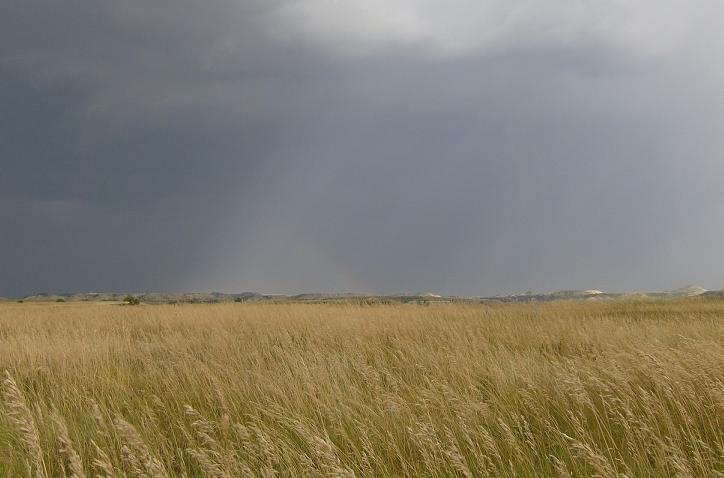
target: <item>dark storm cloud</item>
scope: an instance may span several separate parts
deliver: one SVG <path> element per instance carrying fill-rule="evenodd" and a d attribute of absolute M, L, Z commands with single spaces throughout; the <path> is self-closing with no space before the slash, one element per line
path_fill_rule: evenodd
<path fill-rule="evenodd" d="M 42 290 L 165 290 L 200 289 L 286 291 L 350 289 L 387 292 L 432 290 L 469 295 L 525 289 L 674 287 L 685 281 L 724 287 L 716 266 L 724 257 L 718 245 L 724 235 L 720 129 L 724 124 L 723 67 L 714 54 L 722 41 L 708 19 L 718 8 L 715 3 L 643 2 L 627 11 L 617 3 L 596 12 L 568 10 L 565 4 L 510 9 L 505 2 L 455 2 L 462 15 L 446 2 L 367 3 L 363 12 L 352 3 L 307 1 L 4 2 L 0 10 L 0 208 L 2 218 L 0 296 Z"/>
<path fill-rule="evenodd" d="M 0 290 L 14 295 L 35 290 L 120 289 L 173 289 L 188 272 L 208 229 L 214 226 L 220 205 L 229 199 L 229 192 L 245 183 L 245 175 L 254 169 L 258 149 L 273 133 L 243 107 L 258 100 L 253 84 L 267 75 L 264 62 L 253 60 L 253 20 L 259 9 L 251 4 L 227 16 L 230 4 L 203 8 L 194 3 L 98 2 L 4 2 L 0 16 L 2 87 L 0 193 L 3 205 L 3 276 Z M 224 35 L 233 28 L 234 38 L 249 47 L 224 49 Z M 224 62 L 224 53 L 239 57 Z"/>

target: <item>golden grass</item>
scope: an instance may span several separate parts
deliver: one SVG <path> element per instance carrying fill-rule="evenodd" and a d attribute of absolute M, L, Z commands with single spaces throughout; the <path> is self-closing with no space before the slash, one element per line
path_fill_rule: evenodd
<path fill-rule="evenodd" d="M 472 306 L 245 304 L 124 307 L 100 304 L 0 304 L 0 370 L 3 374 L 0 414 L 0 476 L 147 477 L 186 476 L 234 477 L 239 476 L 629 476 L 723 476 L 724 467 L 724 302 L 690 301 L 676 302 L 556 303 L 536 305 Z"/>

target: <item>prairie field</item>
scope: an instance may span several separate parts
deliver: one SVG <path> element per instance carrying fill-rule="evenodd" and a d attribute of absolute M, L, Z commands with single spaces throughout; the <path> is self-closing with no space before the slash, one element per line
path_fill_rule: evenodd
<path fill-rule="evenodd" d="M 0 365 L 2 396 L 0 407 L 0 477 L 197 477 L 292 476 L 379 477 L 383 476 L 600 477 L 724 476 L 724 300 L 530 303 L 524 304 L 361 305 L 357 304 L 242 304 L 134 306 L 94 303 L 0 304 Z"/>

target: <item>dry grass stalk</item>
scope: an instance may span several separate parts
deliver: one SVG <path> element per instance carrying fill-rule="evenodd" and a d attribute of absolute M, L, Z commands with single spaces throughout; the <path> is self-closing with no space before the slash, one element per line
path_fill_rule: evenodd
<path fill-rule="evenodd" d="M 9 421 L 13 424 L 22 443 L 27 452 L 29 458 L 28 462 L 29 474 L 38 478 L 44 478 L 47 474 L 40 439 L 39 432 L 31 411 L 29 408 L 24 396 L 9 371 L 5 371 L 5 377 L 3 381 L 3 400 Z"/>
<path fill-rule="evenodd" d="M 71 441 L 65 421 L 55 410 L 52 415 L 53 420 L 55 423 L 58 434 L 58 440 L 60 444 L 60 453 L 65 457 L 69 478 L 85 478 L 85 474 L 80 456 L 74 448 L 72 440 Z"/>

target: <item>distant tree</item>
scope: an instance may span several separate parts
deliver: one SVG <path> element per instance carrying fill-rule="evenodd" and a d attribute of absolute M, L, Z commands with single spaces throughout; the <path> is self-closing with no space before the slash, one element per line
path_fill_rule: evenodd
<path fill-rule="evenodd" d="M 236 297 L 234 300 L 234 302 L 239 303 L 243 302 L 243 299 L 240 297 Z"/>
<path fill-rule="evenodd" d="M 56 299 L 56 302 L 61 303 L 61 302 L 65 302 L 65 299 L 61 298 Z"/>
<path fill-rule="evenodd" d="M 128 305 L 139 305 L 140 303 L 140 299 L 129 294 L 124 298 L 124 302 Z"/>
<path fill-rule="evenodd" d="M 17 300 L 18 303 L 24 303 L 24 300 L 20 299 L 21 300 Z"/>

